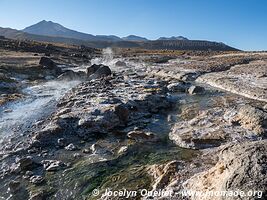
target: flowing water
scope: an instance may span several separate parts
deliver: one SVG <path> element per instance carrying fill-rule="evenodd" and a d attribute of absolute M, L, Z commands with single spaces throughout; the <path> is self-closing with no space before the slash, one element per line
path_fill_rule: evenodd
<path fill-rule="evenodd" d="M 80 83 L 77 81 L 68 82 L 58 81 L 47 81 L 49 82 L 40 83 L 36 85 L 27 87 L 23 91 L 25 97 L 21 100 L 14 102 L 8 104 L 0 109 L 0 140 L 13 134 L 14 133 L 22 133 L 34 123 L 47 116 L 54 110 L 57 100 L 65 93 L 71 88 Z"/>

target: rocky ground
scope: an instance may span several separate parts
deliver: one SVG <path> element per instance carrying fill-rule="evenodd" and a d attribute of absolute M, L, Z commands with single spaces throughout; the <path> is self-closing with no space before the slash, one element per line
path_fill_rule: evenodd
<path fill-rule="evenodd" d="M 156 52 L 140 50 L 105 50 L 101 57 L 98 50 L 84 50 L 56 46 L 54 51 L 43 52 L 43 47 L 28 48 L 24 45 L 20 50 L 14 42 L 8 48 L 5 43 L 1 50 L 0 63 L 1 118 L 0 177 L 0 198 L 7 199 L 123 199 L 124 197 L 108 197 L 105 193 L 106 189 L 115 190 L 133 190 L 147 189 L 155 195 L 143 196 L 139 193 L 129 199 L 255 199 L 266 199 L 266 134 L 267 126 L 266 87 L 266 53 L 245 53 L 161 51 Z M 238 190 L 246 192 L 254 189 L 255 195 L 234 197 L 185 195 L 182 191 L 195 191 L 208 192 Z M 156 195 L 156 191 L 168 192 L 168 196 Z"/>

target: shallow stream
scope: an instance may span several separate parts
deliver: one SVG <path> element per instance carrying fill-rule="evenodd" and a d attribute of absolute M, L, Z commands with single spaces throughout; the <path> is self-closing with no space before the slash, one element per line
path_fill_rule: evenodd
<path fill-rule="evenodd" d="M 10 136 L 14 134 L 21 134 L 25 131 L 32 126 L 32 124 L 44 118 L 53 112 L 57 100 L 65 93 L 71 88 L 80 83 L 77 81 L 68 82 L 58 81 L 49 81 L 47 82 L 39 83 L 35 85 L 26 87 L 22 92 L 26 95 L 24 98 L 20 100 L 6 104 L 6 105 L 0 108 L 0 141 L 4 138 Z"/>

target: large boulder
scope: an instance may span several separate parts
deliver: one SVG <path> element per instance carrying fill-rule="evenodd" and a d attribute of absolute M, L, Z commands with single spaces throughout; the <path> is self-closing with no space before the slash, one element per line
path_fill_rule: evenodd
<path fill-rule="evenodd" d="M 266 140 L 261 141 L 251 142 L 241 144 L 231 144 L 222 149 L 219 156 L 219 160 L 216 165 L 207 171 L 202 172 L 195 175 L 183 184 L 186 191 L 197 191 L 205 194 L 209 193 L 214 195 L 205 195 L 191 196 L 190 200 L 221 200 L 238 199 L 247 200 L 266 199 L 267 191 L 267 172 L 266 168 L 267 158 L 266 154 L 267 148 L 267 144 Z M 243 194 L 239 192 L 239 196 L 232 196 L 216 195 L 219 192 L 223 193 L 224 191 L 233 192 L 241 191 Z"/>
<path fill-rule="evenodd" d="M 97 78 L 103 77 L 104 75 L 104 77 L 107 76 L 111 75 L 111 73 L 112 73 L 110 68 L 108 66 L 104 66 L 104 65 L 100 67 L 94 74 Z"/>
<path fill-rule="evenodd" d="M 88 66 L 86 70 L 87 76 L 89 76 L 95 73 L 102 65 L 93 64 L 93 66 L 92 64 L 89 68 Z"/>
<path fill-rule="evenodd" d="M 89 78 L 90 79 L 96 79 L 108 76 L 112 74 L 111 69 L 107 66 L 100 64 L 102 65 L 97 65 L 95 64 L 91 66 L 92 67 L 87 68 L 87 75 Z"/>
<path fill-rule="evenodd" d="M 55 71 L 56 74 L 58 74 L 62 73 L 62 69 L 59 67 L 57 65 L 54 61 L 47 57 L 41 57 L 39 63 L 39 64 L 45 68 L 47 68 L 47 69 Z"/>
<path fill-rule="evenodd" d="M 41 57 L 39 63 L 40 65 L 46 67 L 50 69 L 52 69 L 56 66 L 55 62 L 50 59 L 51 58 L 45 57 Z"/>

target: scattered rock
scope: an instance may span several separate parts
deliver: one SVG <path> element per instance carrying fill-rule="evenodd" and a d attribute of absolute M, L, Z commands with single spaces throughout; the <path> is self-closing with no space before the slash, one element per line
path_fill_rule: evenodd
<path fill-rule="evenodd" d="M 48 171 L 56 171 L 62 169 L 65 165 L 63 162 L 55 160 L 44 160 L 41 162 L 43 165 L 45 170 Z"/>
<path fill-rule="evenodd" d="M 83 149 L 82 152 L 86 154 L 90 154 L 91 152 L 91 150 L 89 149 Z"/>
<path fill-rule="evenodd" d="M 185 73 L 187 74 L 183 75 L 181 79 L 184 81 L 194 81 L 199 75 L 196 73 Z"/>
<path fill-rule="evenodd" d="M 18 160 L 18 167 L 22 170 L 27 170 L 32 168 L 34 164 L 34 163 L 31 157 L 24 157 L 26 158 L 22 158 Z"/>
<path fill-rule="evenodd" d="M 127 135 L 128 138 L 131 139 L 138 141 L 147 140 L 153 140 L 155 139 L 155 135 L 154 134 L 150 132 L 147 132 L 136 130 L 132 131 L 130 131 Z"/>
<path fill-rule="evenodd" d="M 123 146 L 118 150 L 118 154 L 122 154 L 127 152 L 128 148 L 127 146 Z"/>
<path fill-rule="evenodd" d="M 119 118 L 121 121 L 126 122 L 128 121 L 129 115 L 129 111 L 126 105 L 122 104 L 118 105 L 115 107 L 115 113 Z"/>
<path fill-rule="evenodd" d="M 42 183 L 44 180 L 44 178 L 43 177 L 38 175 L 35 175 L 30 177 L 30 182 L 37 185 Z"/>
<path fill-rule="evenodd" d="M 31 171 L 26 171 L 23 177 L 25 179 L 29 179 L 32 175 L 33 177 L 33 172 Z"/>
<path fill-rule="evenodd" d="M 79 158 L 83 156 L 79 153 L 74 153 L 73 157 L 75 158 Z"/>
<path fill-rule="evenodd" d="M 66 139 L 64 138 L 60 138 L 57 140 L 57 144 L 61 147 L 64 147 L 66 144 Z"/>
<path fill-rule="evenodd" d="M 177 82 L 169 84 L 167 87 L 170 92 L 185 92 L 190 86 L 190 84 L 180 81 L 181 82 Z"/>
<path fill-rule="evenodd" d="M 203 87 L 199 86 L 190 86 L 188 90 L 188 93 L 192 95 L 195 94 L 200 94 L 204 92 L 205 90 Z"/>
<path fill-rule="evenodd" d="M 73 151 L 77 150 L 77 147 L 72 143 L 69 144 L 69 145 L 64 148 L 69 151 Z"/>
<path fill-rule="evenodd" d="M 221 138 L 221 136 L 214 135 L 214 137 L 212 134 L 203 136 L 196 136 L 195 137 L 194 132 L 187 132 L 176 134 L 172 133 L 170 133 L 170 139 L 174 141 L 176 145 L 177 145 L 184 148 L 196 149 L 200 149 L 214 147 L 218 146 L 222 144 L 224 138 Z"/>
<path fill-rule="evenodd" d="M 43 129 L 35 133 L 34 137 L 33 138 L 33 142 L 37 142 L 40 145 L 46 145 L 46 143 L 51 143 L 51 137 L 52 137 L 58 134 L 62 131 L 62 128 L 57 124 L 52 123 L 50 124 L 49 124 Z M 31 144 L 34 146 L 36 146 L 36 144 Z"/>
<path fill-rule="evenodd" d="M 21 185 L 19 181 L 10 181 L 9 184 L 9 189 L 10 193 L 15 193 L 21 189 Z"/>
<path fill-rule="evenodd" d="M 102 146 L 98 144 L 93 144 L 90 148 L 90 149 L 93 154 L 97 154 L 104 155 L 106 154 L 109 155 L 113 154 L 110 150 L 105 147 Z"/>
<path fill-rule="evenodd" d="M 11 91 L 15 92 L 16 91 L 18 86 L 16 81 L 13 79 L 9 77 L 5 74 L 0 72 L 0 93 L 3 89 L 3 91 L 7 91 L 11 92 Z M 0 100 L 0 104 L 1 106 L 1 102 Z"/>
<path fill-rule="evenodd" d="M 40 192 L 31 193 L 29 200 L 44 200 L 45 199 L 44 195 L 45 196 L 43 191 L 38 191 Z"/>
<path fill-rule="evenodd" d="M 93 133 L 106 134 L 108 131 L 121 124 L 121 121 L 120 121 L 118 116 L 114 113 L 114 111 L 112 107 L 108 108 L 104 108 L 100 114 L 98 115 L 86 115 L 80 119 L 79 118 L 78 125 L 85 133 L 86 131 L 86 134 Z"/>

